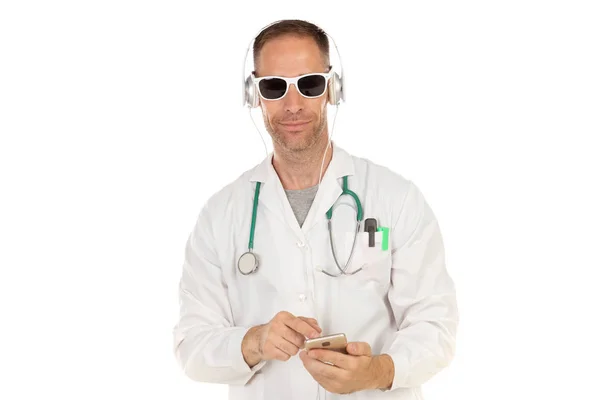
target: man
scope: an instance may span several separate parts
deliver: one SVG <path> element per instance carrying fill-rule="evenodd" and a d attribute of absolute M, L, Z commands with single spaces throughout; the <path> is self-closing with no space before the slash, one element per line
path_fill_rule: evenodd
<path fill-rule="evenodd" d="M 187 241 L 180 291 L 181 316 L 174 330 L 174 353 L 187 376 L 196 381 L 229 384 L 231 399 L 291 399 L 336 398 L 334 394 L 347 394 L 356 399 L 421 399 L 421 385 L 449 364 L 454 354 L 458 317 L 454 286 L 445 266 L 443 241 L 434 213 L 414 183 L 380 165 L 351 155 L 329 140 L 327 125 L 327 103 L 332 92 L 324 89 L 318 75 L 304 81 L 286 85 L 281 79 L 256 83 L 265 125 L 272 139 L 274 152 L 214 195 L 206 202 Z M 324 74 L 330 71 L 327 34 L 311 23 L 286 19 L 264 29 L 254 42 L 255 77 L 276 76 L 289 79 L 311 73 Z M 348 339 L 347 353 L 324 349 L 304 351 L 304 339 L 343 332 Z M 345 187 L 357 194 L 359 204 L 350 196 L 341 196 Z M 373 233 L 366 230 L 366 219 L 378 224 Z M 327 88 L 332 84 L 331 75 L 325 75 Z M 250 247 L 252 256 L 242 262 Z M 363 215 L 356 233 L 357 216 Z"/>

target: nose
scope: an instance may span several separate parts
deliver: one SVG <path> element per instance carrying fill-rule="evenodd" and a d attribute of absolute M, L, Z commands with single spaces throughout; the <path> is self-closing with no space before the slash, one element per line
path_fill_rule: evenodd
<path fill-rule="evenodd" d="M 302 110 L 303 106 L 304 97 L 298 92 L 297 85 L 291 84 L 284 98 L 283 98 L 285 110 L 292 113 L 296 113 Z"/>

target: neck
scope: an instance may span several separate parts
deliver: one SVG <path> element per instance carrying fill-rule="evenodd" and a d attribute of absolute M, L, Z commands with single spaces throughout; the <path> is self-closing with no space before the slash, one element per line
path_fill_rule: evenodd
<path fill-rule="evenodd" d="M 272 164 L 279 177 L 284 189 L 289 190 L 298 190 L 308 188 L 317 185 L 329 166 L 333 152 L 333 143 L 328 149 L 328 140 L 326 136 L 324 143 L 319 142 L 313 147 L 301 152 L 287 152 L 277 146 L 274 150 L 274 154 Z M 325 155 L 325 159 L 323 163 L 323 155 Z M 321 169 L 322 165 L 322 174 L 320 175 Z M 327 154 L 324 153 L 327 148 Z"/>

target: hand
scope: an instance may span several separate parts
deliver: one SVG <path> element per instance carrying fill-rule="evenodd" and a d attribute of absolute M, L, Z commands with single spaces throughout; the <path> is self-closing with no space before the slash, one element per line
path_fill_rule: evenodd
<path fill-rule="evenodd" d="M 322 331 L 315 319 L 299 316 L 297 317 L 290 313 L 285 311 L 281 311 L 274 316 L 271 321 L 266 324 L 255 327 L 248 331 L 242 342 L 242 352 L 247 363 L 251 367 L 257 364 L 262 360 L 267 360 L 276 359 L 282 361 L 286 361 L 298 353 L 299 349 L 303 346 L 306 338 L 314 338 L 319 336 Z"/>
<path fill-rule="evenodd" d="M 301 352 L 300 357 L 306 369 L 316 381 L 320 383 L 323 388 L 332 393 L 347 394 L 362 390 L 379 388 L 383 375 L 387 376 L 382 369 L 377 356 L 373 357 L 371 353 L 371 346 L 365 342 L 350 342 L 346 348 L 347 354 L 325 349 L 316 349 Z M 324 362 L 334 363 L 330 366 Z"/>

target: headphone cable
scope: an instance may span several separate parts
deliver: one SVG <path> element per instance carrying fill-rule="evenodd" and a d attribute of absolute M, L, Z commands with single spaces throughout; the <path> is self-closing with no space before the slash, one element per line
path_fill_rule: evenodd
<path fill-rule="evenodd" d="M 332 131 L 331 136 L 329 136 L 328 144 L 325 150 L 322 161 L 319 177 L 319 188 L 322 180 L 322 177 L 324 162 L 328 150 L 332 142 L 334 131 L 335 122 L 337 117 L 339 104 L 338 106 L 336 103 L 336 112 L 333 120 L 332 127 Z"/>

